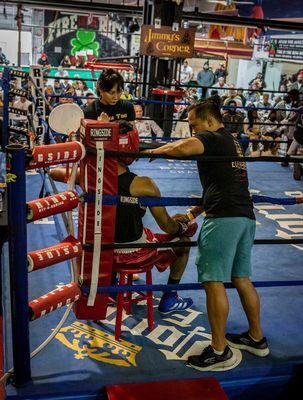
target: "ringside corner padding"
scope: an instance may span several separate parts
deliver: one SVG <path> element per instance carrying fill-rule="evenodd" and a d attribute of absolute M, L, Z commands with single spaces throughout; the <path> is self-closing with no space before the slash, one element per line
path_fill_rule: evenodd
<path fill-rule="evenodd" d="M 80 134 L 82 143 L 86 149 L 95 149 L 97 154 L 90 154 L 88 151 L 86 156 L 80 163 L 80 186 L 83 191 L 87 193 L 96 194 L 96 202 L 92 203 L 80 203 L 79 208 L 78 238 L 81 243 L 96 244 L 98 239 L 101 243 L 113 243 L 114 239 L 116 211 L 116 205 L 102 205 L 102 201 L 98 208 L 96 203 L 101 199 L 103 194 L 110 195 L 116 195 L 118 187 L 117 159 L 111 158 L 104 158 L 102 154 L 104 150 L 118 151 L 119 142 L 119 124 L 115 123 L 106 123 L 99 121 L 84 119 L 81 122 Z M 90 293 L 89 297 L 83 296 L 74 305 L 75 314 L 78 319 L 98 320 L 106 318 L 106 314 L 108 299 L 108 294 L 96 294 L 94 300 L 90 302 L 93 285 L 102 286 L 109 286 L 111 282 L 113 255 L 113 249 L 101 250 L 98 244 L 93 247 L 93 251 L 84 250 L 82 256 L 78 263 L 78 273 L 80 278 L 79 282 L 83 288 L 88 288 Z"/>
<path fill-rule="evenodd" d="M 137 129 L 133 127 L 133 125 L 129 121 L 119 120 L 119 152 L 139 152 L 139 135 Z M 126 165 L 132 164 L 135 160 L 135 158 L 129 157 L 122 157 L 118 160 L 122 162 Z"/>

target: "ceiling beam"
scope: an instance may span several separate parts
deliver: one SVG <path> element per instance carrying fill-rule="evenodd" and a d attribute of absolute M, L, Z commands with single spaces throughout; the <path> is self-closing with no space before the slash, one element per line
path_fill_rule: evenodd
<path fill-rule="evenodd" d="M 92 0 L 88 1 L 66 0 L 62 1 L 56 0 L 8 0 L 7 3 L 18 4 L 22 3 L 26 6 L 30 6 L 39 9 L 45 9 L 78 12 L 84 12 L 96 14 L 101 14 L 113 12 L 122 15 L 142 15 L 143 11 L 142 7 L 123 5 L 103 3 Z M 196 10 L 193 12 L 183 12 L 182 17 L 186 20 L 193 20 L 207 23 L 237 26 L 243 26 L 255 28 L 267 28 L 276 30 L 299 31 L 303 31 L 303 23 L 292 21 L 282 21 L 278 19 L 253 19 L 249 17 L 240 17 L 223 15 L 208 13 L 201 13 Z"/>
<path fill-rule="evenodd" d="M 210 23 L 218 25 L 218 24 L 234 26 L 240 26 L 256 28 L 268 28 L 274 30 L 279 30 L 296 31 L 303 31 L 303 23 L 296 22 L 292 21 L 285 21 L 270 19 L 255 19 L 247 17 L 232 16 L 232 17 L 224 15 L 215 14 L 207 13 L 196 12 L 183 12 L 182 17 L 185 20 L 191 21 L 191 20 L 204 22 L 205 23 Z"/>
<path fill-rule="evenodd" d="M 29 6 L 36 9 L 43 9 L 61 11 L 84 12 L 96 14 L 101 14 L 113 12 L 113 13 L 117 13 L 120 15 L 141 15 L 143 12 L 143 8 L 141 7 L 113 4 L 104 3 L 96 2 L 92 0 L 88 2 L 82 1 L 75 1 L 67 0 L 61 1 L 57 0 L 8 0 L 7 4 L 11 3 L 14 4 L 21 4 L 25 6 Z"/>

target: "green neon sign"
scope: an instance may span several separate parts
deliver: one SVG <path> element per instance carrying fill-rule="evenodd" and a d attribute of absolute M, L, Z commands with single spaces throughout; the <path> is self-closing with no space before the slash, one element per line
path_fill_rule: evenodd
<path fill-rule="evenodd" d="M 73 38 L 70 43 L 72 47 L 71 54 L 73 56 L 75 56 L 77 52 L 83 51 L 87 51 L 89 50 L 93 52 L 93 55 L 98 56 L 99 52 L 100 45 L 96 40 L 95 42 L 96 37 L 96 33 L 94 31 L 90 31 L 84 30 L 81 29 L 76 32 L 76 38 Z"/>

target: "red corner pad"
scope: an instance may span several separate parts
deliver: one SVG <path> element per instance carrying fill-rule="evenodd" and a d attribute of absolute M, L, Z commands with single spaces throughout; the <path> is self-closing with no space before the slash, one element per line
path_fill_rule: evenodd
<path fill-rule="evenodd" d="M 106 387 L 106 389 L 108 400 L 159 400 L 200 400 L 204 399 L 221 400 L 228 400 L 227 396 L 216 378 L 208 377 L 204 378 L 181 380 L 173 380 L 157 382 L 136 383 L 132 384 L 111 385 Z"/>

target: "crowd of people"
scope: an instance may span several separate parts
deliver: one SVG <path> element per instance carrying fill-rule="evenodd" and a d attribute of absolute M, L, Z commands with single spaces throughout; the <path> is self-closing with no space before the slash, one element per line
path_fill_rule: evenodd
<path fill-rule="evenodd" d="M 62 58 L 62 59 L 59 66 L 63 68 L 84 68 L 85 64 L 85 60 L 83 56 L 75 55 L 76 56 L 71 56 L 67 54 Z M 48 56 L 44 51 L 37 60 L 37 64 L 42 66 L 45 68 L 49 68 L 51 67 L 51 63 L 49 60 Z"/>
<path fill-rule="evenodd" d="M 261 155 L 276 155 L 281 146 L 288 147 L 280 143 L 286 141 L 293 142 L 296 123 L 300 116 L 300 112 L 292 110 L 302 107 L 303 89 L 303 69 L 292 76 L 281 75 L 279 93 L 266 92 L 266 85 L 263 75 L 259 73 L 249 82 L 247 91 L 234 86 L 236 85 L 226 83 L 227 72 L 225 64 L 221 63 L 213 73 L 208 62 L 204 63 L 203 68 L 197 75 L 198 86 L 184 86 L 194 79 L 193 70 L 185 59 L 180 72 L 180 82 L 175 82 L 175 87 L 184 94 L 175 98 L 172 132 L 164 132 L 161 119 L 156 121 L 150 112 L 150 108 L 138 103 L 135 107 L 136 117 L 136 126 L 141 137 L 158 137 L 169 136 L 173 138 L 185 138 L 191 136 L 191 132 L 187 119 L 188 107 L 197 103 L 202 99 L 210 97 L 220 105 L 225 128 L 235 137 L 241 140 L 246 155 L 256 156 Z M 80 59 L 77 57 L 71 58 L 65 55 L 53 79 L 45 78 L 46 114 L 47 116 L 55 105 L 68 102 L 74 102 L 84 109 L 91 104 L 98 94 L 96 90 L 78 75 L 71 79 L 67 69 Z M 133 71 L 121 71 L 126 83 L 120 99 L 135 101 L 140 98 Z M 14 107 L 29 110 L 31 102 L 23 98 L 16 97 L 13 101 Z M 46 70 L 49 66 L 47 55 L 43 53 L 38 61 Z M 300 147 L 301 139 L 296 141 L 297 145 L 292 146 L 287 154 L 291 155 L 296 153 Z M 14 124 L 19 125 L 24 124 L 26 119 L 21 116 L 15 116 Z"/>
<path fill-rule="evenodd" d="M 303 93 L 303 69 L 291 76 L 281 75 L 279 90 L 275 93 L 266 90 L 266 84 L 262 73 L 258 73 L 249 83 L 246 91 L 231 84 L 226 84 L 227 71 L 223 62 L 214 73 L 210 67 L 209 62 L 205 62 L 201 71 L 197 75 L 197 82 L 202 87 L 187 87 L 183 98 L 178 99 L 174 117 L 180 120 L 175 124 L 171 137 L 184 138 L 191 136 L 189 125 L 187 121 L 187 109 L 189 104 L 197 103 L 200 99 L 211 98 L 220 105 L 225 128 L 236 138 L 241 139 L 246 155 L 256 156 L 261 155 L 276 155 L 280 146 L 280 140 L 292 142 L 296 125 L 301 113 L 293 110 L 302 107 Z M 185 60 L 181 69 L 180 82 L 185 85 L 193 81 L 193 70 Z M 290 156 L 295 150 L 290 149 Z M 257 141 L 249 143 L 248 139 Z M 292 147 L 298 150 L 299 145 Z"/>

